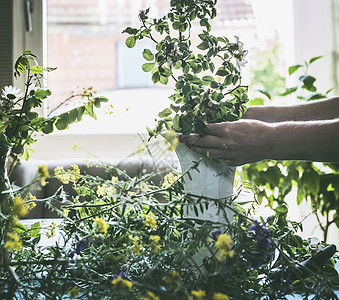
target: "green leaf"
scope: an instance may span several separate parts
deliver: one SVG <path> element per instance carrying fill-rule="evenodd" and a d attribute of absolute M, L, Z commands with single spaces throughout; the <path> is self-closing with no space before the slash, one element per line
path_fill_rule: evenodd
<path fill-rule="evenodd" d="M 19 222 L 18 222 L 14 224 L 13 227 L 13 231 L 18 234 L 28 233 L 26 232 L 28 232 L 28 228 L 23 224 Z"/>
<path fill-rule="evenodd" d="M 149 72 L 153 70 L 155 65 L 155 63 L 146 63 L 142 65 L 142 70 L 145 72 Z"/>
<path fill-rule="evenodd" d="M 48 90 L 38 89 L 35 93 L 35 97 L 38 99 L 44 99 L 51 95 L 51 91 L 47 89 Z"/>
<path fill-rule="evenodd" d="M 68 124 L 74 123 L 77 119 L 77 117 L 78 113 L 76 109 L 74 109 L 70 110 L 67 114 L 68 118 L 67 120 Z"/>
<path fill-rule="evenodd" d="M 168 77 L 161 75 L 160 74 L 160 78 L 159 82 L 162 84 L 166 85 L 168 82 Z"/>
<path fill-rule="evenodd" d="M 320 177 L 318 173 L 314 171 L 308 171 L 303 174 L 300 180 L 305 189 L 309 191 L 312 195 L 318 195 L 320 187 Z"/>
<path fill-rule="evenodd" d="M 327 96 L 319 93 L 313 93 L 305 97 L 305 100 L 308 101 L 323 99 L 327 98 Z"/>
<path fill-rule="evenodd" d="M 208 130 L 206 125 L 202 119 L 198 117 L 196 117 L 194 121 L 194 127 L 195 133 L 196 131 L 199 135 L 204 136 L 208 134 Z"/>
<path fill-rule="evenodd" d="M 102 107 L 101 106 L 101 103 L 104 102 L 108 102 L 109 100 L 108 98 L 103 96 L 98 96 L 100 97 L 96 97 L 92 100 L 94 100 L 94 106 L 98 108 Z"/>
<path fill-rule="evenodd" d="M 85 107 L 85 113 L 88 114 L 88 115 L 96 120 L 97 119 L 96 115 L 94 111 L 94 104 L 91 100 Z"/>
<path fill-rule="evenodd" d="M 24 153 L 24 159 L 27 161 L 29 158 L 29 152 L 26 150 Z"/>
<path fill-rule="evenodd" d="M 67 118 L 68 118 L 67 114 L 63 114 L 61 115 L 60 115 L 55 124 L 56 128 L 59 130 L 64 130 L 68 128 L 68 123 Z"/>
<path fill-rule="evenodd" d="M 154 54 L 148 49 L 144 49 L 143 53 L 142 54 L 144 58 L 148 61 L 152 61 L 154 58 Z"/>
<path fill-rule="evenodd" d="M 181 24 L 181 22 L 177 21 L 173 22 L 172 25 L 173 29 L 178 30 L 180 28 Z"/>
<path fill-rule="evenodd" d="M 155 83 L 159 82 L 160 78 L 160 73 L 157 71 L 158 72 L 154 72 L 153 76 L 152 74 L 152 79 L 153 83 Z"/>
<path fill-rule="evenodd" d="M 310 64 L 323 57 L 324 56 L 318 56 L 311 58 L 309 62 Z"/>
<path fill-rule="evenodd" d="M 212 81 L 210 85 L 211 87 L 211 88 L 215 89 L 219 87 L 219 83 L 217 81 L 213 81 L 213 83 Z"/>
<path fill-rule="evenodd" d="M 121 32 L 123 33 L 127 33 L 131 35 L 133 35 L 137 34 L 138 30 L 138 29 L 130 27 L 128 27 Z"/>
<path fill-rule="evenodd" d="M 42 117 L 36 117 L 32 119 L 30 123 L 31 126 L 33 126 L 37 125 L 45 119 Z"/>
<path fill-rule="evenodd" d="M 294 92 L 299 88 L 296 86 L 297 87 L 287 88 L 285 92 L 280 94 L 280 96 L 286 96 L 293 93 Z"/>
<path fill-rule="evenodd" d="M 181 115 L 180 118 L 180 125 L 182 125 L 182 133 L 185 135 L 189 135 L 192 131 L 193 127 L 192 120 L 188 115 Z"/>
<path fill-rule="evenodd" d="M 168 108 L 167 108 L 162 111 L 158 113 L 158 116 L 161 118 L 165 118 L 172 114 L 172 110 Z"/>
<path fill-rule="evenodd" d="M 84 113 L 85 112 L 85 108 L 86 107 L 82 106 L 76 109 L 77 111 L 77 121 L 81 121 Z"/>
<path fill-rule="evenodd" d="M 125 42 L 126 46 L 129 48 L 133 48 L 135 46 L 136 42 L 136 38 L 135 36 L 131 36 L 127 38 Z"/>
<path fill-rule="evenodd" d="M 186 64 L 183 69 L 183 73 L 186 74 L 188 73 L 190 68 L 189 64 Z"/>
<path fill-rule="evenodd" d="M 41 233 L 40 235 L 41 230 L 41 226 L 40 222 L 35 222 L 30 228 L 30 233 L 31 237 L 40 237 Z"/>
<path fill-rule="evenodd" d="M 175 86 L 176 88 L 177 89 L 179 90 L 183 88 L 184 84 L 185 84 L 183 80 L 179 80 L 179 82 L 178 80 Z"/>
<path fill-rule="evenodd" d="M 248 104 L 249 106 L 262 105 L 266 104 L 265 103 L 264 99 L 262 98 L 255 98 L 251 100 L 248 102 Z"/>
<path fill-rule="evenodd" d="M 180 130 L 181 129 L 179 123 L 180 125 L 179 120 L 180 122 L 180 117 L 179 115 L 175 115 L 173 119 L 173 123 L 172 121 L 173 127 L 174 129 L 179 132 Z"/>
<path fill-rule="evenodd" d="M 214 82 L 216 80 L 211 76 L 203 76 L 202 79 L 204 81 Z"/>
<path fill-rule="evenodd" d="M 26 71 L 29 67 L 29 61 L 27 57 L 26 58 L 27 50 L 25 53 L 18 58 L 15 64 L 15 76 L 18 76 Z"/>
<path fill-rule="evenodd" d="M 183 88 L 183 92 L 186 97 L 187 95 L 191 90 L 191 87 L 189 83 L 186 83 Z"/>
<path fill-rule="evenodd" d="M 267 97 L 267 98 L 271 100 L 271 96 L 267 90 L 261 89 L 256 90 L 261 93 Z"/>
<path fill-rule="evenodd" d="M 286 205 L 280 204 L 282 205 L 278 205 L 275 209 L 275 212 L 279 214 L 287 214 L 288 212 L 288 207 Z"/>
<path fill-rule="evenodd" d="M 304 75 L 299 78 L 300 81 L 303 82 L 303 87 L 310 91 L 314 91 L 316 90 L 313 84 L 314 83 L 316 79 L 312 76 L 308 75 Z"/>
<path fill-rule="evenodd" d="M 205 50 L 209 48 L 209 46 L 208 42 L 203 41 L 203 42 L 198 45 L 197 48 L 201 50 Z"/>
<path fill-rule="evenodd" d="M 301 67 L 303 66 L 301 65 L 292 65 L 294 66 L 290 66 L 288 69 L 288 71 L 289 75 L 293 74 L 295 72 Z"/>
<path fill-rule="evenodd" d="M 30 72 L 34 74 L 38 74 L 43 73 L 44 69 L 43 67 L 37 65 L 33 65 L 35 66 L 30 67 Z"/>
<path fill-rule="evenodd" d="M 42 127 L 42 131 L 44 134 L 48 134 L 52 132 L 53 132 L 53 126 L 54 120 L 49 120 L 45 122 L 44 123 Z"/>
<path fill-rule="evenodd" d="M 227 72 L 225 68 L 219 68 L 217 72 L 216 71 L 216 75 L 221 76 L 225 76 L 229 74 L 228 70 Z"/>

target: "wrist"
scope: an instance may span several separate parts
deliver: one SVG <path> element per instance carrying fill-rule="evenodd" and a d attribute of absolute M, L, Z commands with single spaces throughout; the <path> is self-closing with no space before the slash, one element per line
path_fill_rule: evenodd
<path fill-rule="evenodd" d="M 262 139 L 261 143 L 262 147 L 261 154 L 262 155 L 261 160 L 266 159 L 276 159 L 276 154 L 278 154 L 280 150 L 281 144 L 280 146 L 279 135 L 279 128 L 276 123 L 269 123 L 263 122 L 264 126 L 262 133 Z"/>

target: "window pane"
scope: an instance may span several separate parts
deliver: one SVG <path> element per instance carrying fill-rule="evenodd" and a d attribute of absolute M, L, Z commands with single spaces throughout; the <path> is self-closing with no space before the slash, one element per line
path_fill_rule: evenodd
<path fill-rule="evenodd" d="M 84 1 L 70 0 L 48 0 L 47 5 L 48 22 L 47 65 L 51 67 L 58 67 L 56 71 L 50 73 L 48 77 L 48 86 L 53 92 L 49 105 L 49 111 L 53 111 L 62 101 L 70 97 L 72 93 L 80 93 L 83 88 L 93 86 L 97 92 L 124 88 L 149 87 L 150 79 L 141 71 L 142 56 L 134 54 L 140 50 L 140 46 L 127 54 L 123 36 L 121 32 L 126 26 L 130 26 L 137 21 L 137 12 L 150 4 L 154 5 L 158 11 L 163 10 L 168 1 L 146 1 L 136 0 L 130 1 L 108 0 L 88 0 Z"/>

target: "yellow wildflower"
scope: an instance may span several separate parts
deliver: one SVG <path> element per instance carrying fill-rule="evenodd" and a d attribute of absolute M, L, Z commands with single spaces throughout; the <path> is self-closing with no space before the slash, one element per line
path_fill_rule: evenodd
<path fill-rule="evenodd" d="M 25 205 L 25 203 L 23 199 L 17 196 L 15 196 L 14 199 L 13 211 L 16 216 L 20 218 L 21 217 L 25 216 L 28 212 L 28 210 Z"/>
<path fill-rule="evenodd" d="M 163 188 L 167 188 L 171 186 L 174 182 L 178 180 L 178 176 L 175 175 L 171 172 L 167 174 L 164 177 L 164 181 L 162 185 Z"/>
<path fill-rule="evenodd" d="M 167 289 L 172 290 L 176 288 L 182 284 L 182 281 L 180 273 L 173 269 L 170 276 L 165 276 L 161 279 L 166 283 Z"/>
<path fill-rule="evenodd" d="M 113 186 L 108 186 L 108 185 L 104 183 L 105 184 L 99 185 L 97 187 L 97 193 L 98 197 L 111 196 L 117 193 L 117 191 L 115 187 Z"/>
<path fill-rule="evenodd" d="M 156 235 L 151 235 L 150 238 L 151 244 L 150 244 L 154 253 L 159 253 L 157 252 L 161 249 L 161 245 L 159 244 L 160 236 Z"/>
<path fill-rule="evenodd" d="M 102 218 L 96 217 L 95 220 L 97 227 L 99 232 L 103 232 L 101 233 L 107 234 L 107 229 L 109 228 L 109 224 L 105 222 Z"/>
<path fill-rule="evenodd" d="M 29 195 L 29 200 L 33 200 L 37 199 L 36 196 L 32 195 L 30 192 L 29 194 L 28 197 Z"/>
<path fill-rule="evenodd" d="M 63 212 L 66 217 L 68 217 L 69 211 L 69 209 L 63 209 Z"/>
<path fill-rule="evenodd" d="M 112 284 L 114 289 L 115 288 L 127 288 L 129 290 L 133 289 L 132 288 L 132 282 L 128 280 L 124 279 L 120 276 L 116 277 L 118 278 L 113 279 Z"/>
<path fill-rule="evenodd" d="M 17 234 L 9 232 L 7 234 L 8 239 L 4 245 L 4 247 L 7 251 L 16 250 L 20 250 L 22 246 L 22 241 L 21 243 L 20 238 Z"/>
<path fill-rule="evenodd" d="M 79 148 L 79 141 L 76 141 L 73 145 L 72 149 L 75 151 L 77 151 Z"/>
<path fill-rule="evenodd" d="M 25 207 L 29 210 L 31 210 L 35 208 L 37 204 L 34 202 L 29 202 L 25 204 Z"/>
<path fill-rule="evenodd" d="M 112 184 L 114 185 L 118 183 L 119 183 L 119 178 L 115 176 L 112 176 L 111 181 Z"/>
<path fill-rule="evenodd" d="M 153 292 L 147 291 L 147 295 L 141 298 L 141 300 L 160 300 L 160 297 L 156 296 Z"/>
<path fill-rule="evenodd" d="M 154 214 L 152 213 L 148 214 L 149 215 L 145 214 L 141 214 L 141 216 L 145 219 L 145 223 L 147 227 L 148 226 L 153 230 L 157 228 L 157 222 L 154 217 Z"/>
<path fill-rule="evenodd" d="M 73 169 L 65 170 L 64 170 L 63 166 L 59 166 L 54 169 L 55 176 L 56 176 L 58 180 L 65 184 L 68 184 L 70 181 L 75 182 L 80 178 L 80 171 L 79 167 L 75 164 L 71 166 L 72 168 Z"/>
<path fill-rule="evenodd" d="M 176 148 L 179 142 L 179 140 L 177 136 L 177 134 L 174 130 L 170 130 L 172 131 L 165 133 L 165 145 L 168 145 L 168 148 L 166 148 L 170 151 L 174 151 Z"/>
<path fill-rule="evenodd" d="M 142 145 L 138 145 L 136 152 L 137 154 L 143 152 L 144 151 L 144 147 Z"/>
<path fill-rule="evenodd" d="M 200 289 L 196 291 L 194 289 L 191 293 L 194 298 L 192 299 L 199 300 L 204 300 L 206 296 L 206 292 Z"/>
<path fill-rule="evenodd" d="M 213 298 L 213 300 L 229 300 L 229 297 L 227 295 L 220 293 L 214 293 Z"/>
<path fill-rule="evenodd" d="M 141 251 L 143 247 L 140 241 L 140 238 L 136 236 L 134 237 L 130 237 L 131 242 L 132 240 L 133 245 L 132 250 L 135 255 L 140 255 L 141 253 Z"/>
<path fill-rule="evenodd" d="M 114 112 L 114 108 L 113 104 L 110 104 L 110 105 L 106 107 L 105 114 L 113 114 Z"/>
<path fill-rule="evenodd" d="M 41 186 L 45 186 L 46 184 L 46 180 L 49 176 L 49 174 L 48 169 L 46 165 L 40 165 L 38 168 L 38 172 L 41 176 L 40 181 Z"/>
<path fill-rule="evenodd" d="M 72 299 L 76 299 L 79 294 L 79 288 L 76 286 L 74 286 L 68 293 L 70 294 L 70 298 Z"/>
<path fill-rule="evenodd" d="M 25 203 L 25 207 L 29 210 L 31 210 L 35 208 L 37 204 L 33 201 L 31 201 L 36 199 L 36 196 L 35 196 L 30 193 L 29 193 L 27 197 L 28 198 L 24 198 L 28 201 Z"/>
<path fill-rule="evenodd" d="M 217 255 L 217 259 L 221 261 L 225 261 L 227 258 L 228 257 L 232 258 L 234 254 L 234 250 L 232 250 L 233 243 L 231 238 L 230 235 L 224 234 L 220 234 L 215 244 L 215 245 L 219 250 Z"/>
<path fill-rule="evenodd" d="M 53 222 L 48 226 L 49 230 L 50 231 L 46 232 L 47 237 L 50 238 L 55 236 L 56 223 L 54 222 Z"/>
<path fill-rule="evenodd" d="M 70 177 L 70 181 L 76 182 L 80 177 L 80 170 L 78 166 L 79 165 L 73 164 L 72 167 L 73 170 L 69 171 Z"/>

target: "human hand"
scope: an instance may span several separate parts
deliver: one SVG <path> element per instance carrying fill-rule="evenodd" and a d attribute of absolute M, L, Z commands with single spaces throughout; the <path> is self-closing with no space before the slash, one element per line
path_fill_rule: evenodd
<path fill-rule="evenodd" d="M 230 166 L 237 166 L 258 161 L 268 157 L 270 153 L 267 153 L 271 147 L 274 136 L 274 128 L 271 124 L 255 120 L 238 120 L 240 121 L 230 122 L 207 124 L 208 131 L 209 133 L 205 136 L 201 136 L 197 134 L 192 134 L 188 136 L 179 135 L 179 140 L 192 150 L 205 156 L 226 159 Z"/>

